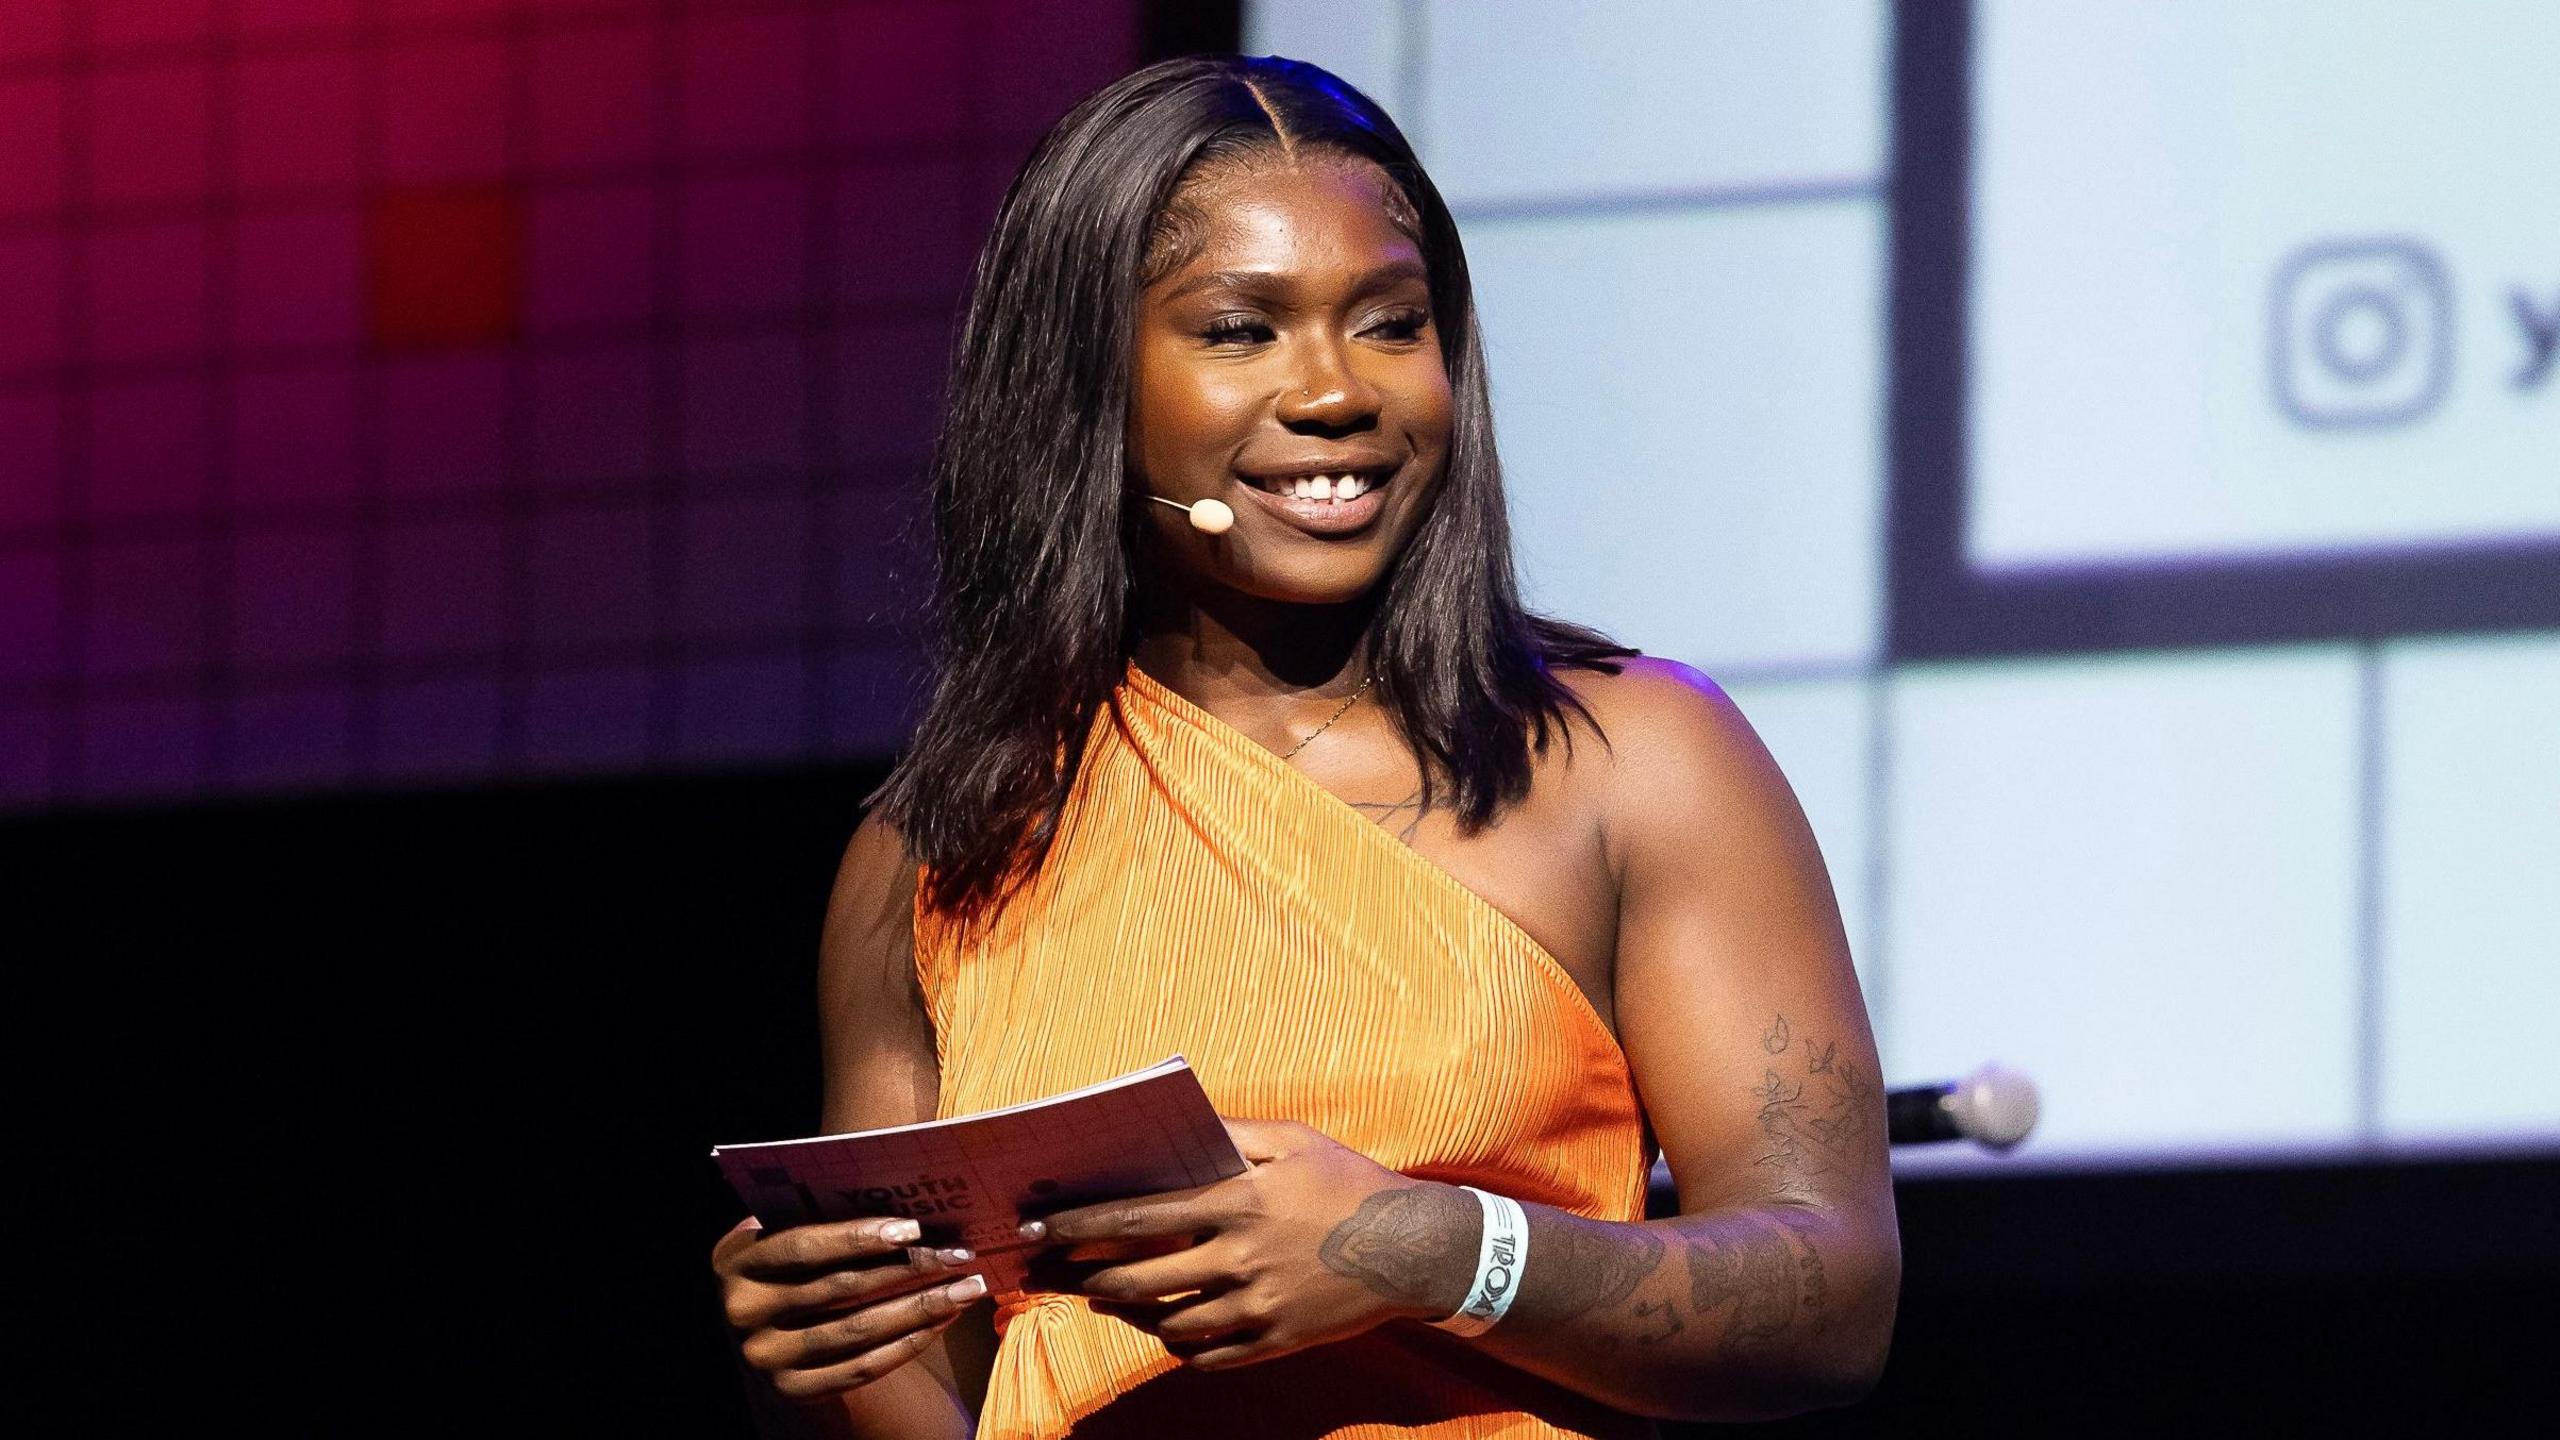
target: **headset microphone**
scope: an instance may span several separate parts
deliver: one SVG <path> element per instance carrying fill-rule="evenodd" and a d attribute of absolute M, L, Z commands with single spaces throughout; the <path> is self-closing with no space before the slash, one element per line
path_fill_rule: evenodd
<path fill-rule="evenodd" d="M 1193 528 L 1201 533 L 1214 536 L 1226 532 L 1234 523 L 1234 512 L 1226 503 L 1213 498 L 1205 498 L 1188 505 L 1162 496 L 1148 495 L 1148 499 L 1186 511 Z"/>

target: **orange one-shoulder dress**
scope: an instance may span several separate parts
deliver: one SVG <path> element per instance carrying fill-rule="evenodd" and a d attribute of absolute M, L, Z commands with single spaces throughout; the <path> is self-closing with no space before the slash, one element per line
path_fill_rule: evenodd
<path fill-rule="evenodd" d="M 1463 1183 L 1605 1220 L 1641 1219 L 1650 1152 L 1631 1072 L 1610 1030 L 1559 963 L 1491 904 L 1285 761 L 1131 665 L 1095 724 L 1055 845 L 1034 880 L 987 925 L 967 932 L 918 907 L 915 956 L 940 1060 L 940 1115 L 970 1114 L 1086 1085 L 1178 1053 L 1188 1058 L 1222 1115 L 1299 1120 L 1405 1175 Z M 1186 1369 L 1150 1335 L 1064 1294 L 1012 1292 L 995 1296 L 1001 1339 L 979 1423 L 979 1440 L 1045 1440 L 1049 1437 L 1449 1437 L 1645 1436 L 1653 1427 L 1496 1360 L 1450 1332 L 1404 1320 L 1271 1362 L 1210 1373 Z"/>

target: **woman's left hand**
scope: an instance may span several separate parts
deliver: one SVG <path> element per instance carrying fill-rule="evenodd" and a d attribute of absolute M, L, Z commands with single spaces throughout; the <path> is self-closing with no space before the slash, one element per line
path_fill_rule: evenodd
<path fill-rule="evenodd" d="M 1478 1205 L 1455 1186 L 1415 1180 L 1383 1167 L 1309 1126 L 1287 1121 L 1229 1120 L 1226 1126 L 1251 1167 L 1241 1175 L 1192 1189 L 1089 1205 L 1046 1217 L 1044 1238 L 1053 1245 L 1156 1252 L 1087 1273 L 1077 1288 L 1100 1309 L 1149 1331 L 1186 1362 L 1205 1370 L 1252 1363 L 1364 1331 L 1399 1315 L 1436 1318 L 1456 1310 L 1472 1277 L 1481 1221 Z M 1164 1254 L 1165 1242 L 1195 1241 Z"/>

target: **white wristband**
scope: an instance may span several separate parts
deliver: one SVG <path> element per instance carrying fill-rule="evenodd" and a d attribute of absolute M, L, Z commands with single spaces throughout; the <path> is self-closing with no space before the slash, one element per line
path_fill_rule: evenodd
<path fill-rule="evenodd" d="M 1487 1332 L 1508 1313 L 1525 1267 L 1529 1239 L 1525 1212 L 1515 1200 L 1470 1186 L 1459 1187 L 1476 1195 L 1484 1216 L 1476 1271 L 1466 1301 L 1454 1315 L 1430 1323 L 1466 1337 Z"/>

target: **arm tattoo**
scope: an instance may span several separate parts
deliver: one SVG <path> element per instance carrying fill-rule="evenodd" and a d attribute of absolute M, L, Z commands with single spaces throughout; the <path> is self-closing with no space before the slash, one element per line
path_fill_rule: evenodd
<path fill-rule="evenodd" d="M 1642 1225 L 1611 1225 L 1566 1214 L 1537 1227 L 1523 1281 L 1536 1280 L 1535 1313 L 1542 1321 L 1565 1321 L 1624 1300 L 1658 1269 L 1665 1252 L 1663 1237 Z M 1526 1308 L 1532 1297 L 1524 1288 L 1520 1303 Z"/>
<path fill-rule="evenodd" d="M 1675 1300 L 1665 1299 L 1633 1306 L 1631 1314 L 1644 1323 L 1646 1328 L 1630 1337 L 1636 1345 L 1653 1346 L 1681 1333 L 1685 1328 Z"/>
<path fill-rule="evenodd" d="M 1692 1309 L 1701 1316 L 1731 1308 L 1718 1349 L 1728 1359 L 1739 1358 L 1787 1333 L 1801 1313 L 1817 1335 L 1825 1325 L 1826 1288 L 1821 1260 L 1808 1235 L 1789 1232 L 1793 1228 L 1754 1217 L 1720 1225 L 1716 1234 L 1702 1229 L 1685 1237 Z"/>
<path fill-rule="evenodd" d="M 1761 1035 L 1762 1050 L 1771 1055 L 1781 1055 L 1788 1049 L 1791 1042 L 1791 1031 L 1785 1016 L 1781 1013 L 1775 1017 L 1773 1024 Z"/>
<path fill-rule="evenodd" d="M 1436 1305 L 1458 1285 L 1458 1292 L 1446 1302 L 1452 1312 L 1467 1299 L 1463 1289 L 1472 1273 L 1478 1239 L 1478 1208 L 1473 1200 L 1449 1186 L 1425 1184 L 1386 1188 L 1375 1192 L 1324 1238 L 1318 1256 L 1329 1271 L 1357 1280 L 1372 1291 L 1402 1304 Z"/>
<path fill-rule="evenodd" d="M 1838 1171 L 1864 1179 L 1881 1158 L 1880 1097 L 1875 1082 L 1856 1063 L 1838 1057 L 1836 1041 L 1794 1040 L 1782 1014 L 1761 1037 L 1762 1049 L 1772 1057 L 1752 1095 L 1759 1104 L 1757 1119 L 1769 1147 L 1757 1163 L 1781 1170 L 1791 1178 L 1808 1178 Z M 1789 1064 L 1791 1048 L 1798 1063 Z"/>

